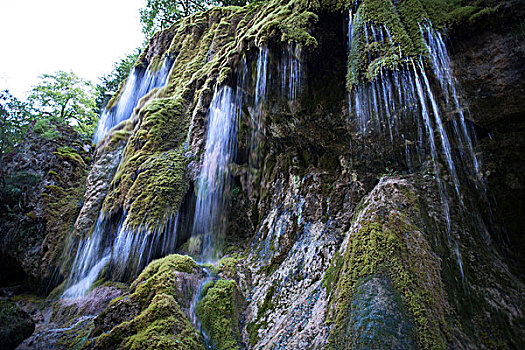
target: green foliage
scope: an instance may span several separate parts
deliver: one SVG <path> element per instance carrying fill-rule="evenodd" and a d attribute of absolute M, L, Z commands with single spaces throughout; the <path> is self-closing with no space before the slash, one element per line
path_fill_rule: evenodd
<path fill-rule="evenodd" d="M 142 30 L 148 39 L 150 37 L 156 32 L 167 28 L 170 26 L 176 21 L 198 11 L 202 11 L 210 7 L 214 3 L 209 0 L 179 0 L 175 1 L 169 0 L 147 0 L 146 7 L 139 10 L 140 12 L 140 19 L 142 26 Z"/>
<path fill-rule="evenodd" d="M 91 82 L 81 78 L 71 72 L 58 71 L 54 74 L 42 74 L 40 83 L 33 88 L 28 100 L 35 116 L 40 119 L 45 119 L 55 123 L 70 124 L 84 137 L 90 138 L 94 131 L 98 120 L 96 105 L 96 100 L 99 93 Z"/>
<path fill-rule="evenodd" d="M 4 167 L 3 158 L 4 154 L 13 150 L 20 141 L 22 137 L 27 131 L 31 117 L 26 103 L 20 101 L 6 90 L 1 92 L 0 93 L 0 183 L 3 194 L 5 195 L 6 185 L 4 173 Z"/>
<path fill-rule="evenodd" d="M 48 119 L 37 119 L 34 125 L 33 130 L 35 132 L 39 134 L 44 138 L 49 139 L 56 139 L 60 134 L 58 130 L 57 129 L 55 124 L 50 122 Z"/>
<path fill-rule="evenodd" d="M 4 153 L 11 151 L 18 143 L 21 139 L 22 135 L 26 133 L 31 119 L 31 117 L 27 103 L 20 101 L 7 90 L 0 92 L 0 150 Z"/>
<path fill-rule="evenodd" d="M 140 19 L 142 26 L 142 31 L 148 39 L 156 32 L 167 28 L 180 19 L 188 16 L 194 13 L 208 9 L 214 6 L 242 6 L 247 4 L 248 0 L 175 0 L 147 0 L 146 6 L 140 10 Z"/>

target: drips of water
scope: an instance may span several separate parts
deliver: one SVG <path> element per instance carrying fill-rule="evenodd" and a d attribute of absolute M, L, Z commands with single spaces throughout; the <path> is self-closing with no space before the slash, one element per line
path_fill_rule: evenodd
<path fill-rule="evenodd" d="M 301 51 L 299 47 L 295 44 L 288 45 L 286 49 L 283 50 L 279 66 L 279 69 L 281 77 L 281 89 L 282 95 L 292 101 L 296 99 L 301 89 Z"/>
<path fill-rule="evenodd" d="M 372 82 L 361 82 L 349 92 L 349 111 L 364 138 L 378 134 L 386 146 L 392 150 L 392 156 L 396 159 L 404 159 L 409 170 L 424 167 L 427 157 L 430 157 L 434 174 L 438 185 L 448 228 L 450 229 L 450 221 L 449 206 L 446 193 L 448 184 L 452 186 L 460 203 L 462 202 L 462 182 L 458 172 L 471 178 L 480 179 L 479 173 L 480 163 L 475 154 L 473 138 L 469 133 L 464 114 L 465 108 L 461 105 L 456 82 L 452 74 L 451 63 L 441 34 L 428 25 L 420 25 L 421 34 L 429 53 L 431 73 L 439 84 L 433 87 L 422 60 L 405 62 L 393 70 L 382 68 Z M 367 45 L 376 42 L 381 45 L 392 45 L 391 49 L 395 49 L 388 28 L 370 23 L 364 24 L 361 31 L 356 31 L 357 20 L 350 10 L 349 15 L 349 51 L 356 35 L 363 35 Z M 439 166 L 441 160 L 446 166 L 446 173 Z M 445 115 L 452 115 L 449 121 L 444 119 Z M 454 156 L 454 150 L 462 154 Z M 475 186 L 479 188 L 479 183 L 475 180 Z"/>
<path fill-rule="evenodd" d="M 263 130 L 262 125 L 263 125 L 262 121 L 264 110 L 268 72 L 268 48 L 265 46 L 260 48 L 257 62 L 256 79 L 254 106 L 254 110 L 252 114 L 251 123 L 250 156 L 250 167 L 254 168 L 258 167 L 259 163 L 260 150 L 262 134 Z"/>
<path fill-rule="evenodd" d="M 154 88 L 163 86 L 166 83 L 168 75 L 174 60 L 168 56 L 166 56 L 160 69 L 153 73 L 150 66 L 146 69 L 139 67 L 134 67 L 126 81 L 122 91 L 115 106 L 108 110 L 104 109 L 100 117 L 94 137 L 94 142 L 97 143 L 103 139 L 110 129 L 125 120 L 129 119 L 134 109 L 141 98 Z"/>

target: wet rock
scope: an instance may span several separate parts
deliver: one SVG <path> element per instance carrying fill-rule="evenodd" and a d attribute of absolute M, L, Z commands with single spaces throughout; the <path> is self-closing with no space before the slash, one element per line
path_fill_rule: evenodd
<path fill-rule="evenodd" d="M 117 347 L 159 348 L 172 347 L 192 349 L 203 349 L 202 339 L 189 320 L 194 316 L 190 312 L 192 303 L 199 289 L 200 283 L 206 275 L 190 257 L 174 254 L 150 263 L 132 284 L 129 292 L 111 301 L 108 307 L 98 316 L 94 320 L 94 328 L 90 335 L 90 340 L 85 346 L 86 348 L 103 349 Z"/>
<path fill-rule="evenodd" d="M 117 287 L 109 286 L 107 287 L 98 287 L 88 293 L 85 297 L 73 298 L 61 298 L 55 303 L 52 318 L 52 322 L 57 323 L 66 323 L 72 319 L 81 316 L 93 316 L 97 315 L 105 309 L 111 300 L 118 297 L 124 293 L 122 289 Z"/>

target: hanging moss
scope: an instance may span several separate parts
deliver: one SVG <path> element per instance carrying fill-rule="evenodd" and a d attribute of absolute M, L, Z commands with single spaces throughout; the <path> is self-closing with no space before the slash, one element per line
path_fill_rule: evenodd
<path fill-rule="evenodd" d="M 383 69 L 391 70 L 410 59 L 417 59 L 422 56 L 427 57 L 427 52 L 421 34 L 419 25 L 426 22 L 431 23 L 436 29 L 443 30 L 450 26 L 467 21 L 476 21 L 476 17 L 482 17 L 498 10 L 499 5 L 487 8 L 483 1 L 473 1 L 459 2 L 452 0 L 403 0 L 399 1 L 385 0 L 364 0 L 355 2 L 350 2 L 350 6 L 357 7 L 353 23 L 355 35 L 349 54 L 348 62 L 347 85 L 349 89 L 354 85 L 362 81 L 370 81 L 375 79 Z M 392 40 L 375 41 L 372 37 L 371 26 L 378 32 L 384 25 L 390 32 Z M 328 1 L 329 6 L 341 10 L 349 6 L 340 2 Z M 366 40 L 365 28 L 368 28 L 368 44 Z"/>
<path fill-rule="evenodd" d="M 123 156 L 123 160 L 113 180 L 111 189 L 106 198 L 105 205 L 107 211 L 118 211 L 122 206 L 129 212 L 125 224 L 133 229 L 142 225 L 149 227 L 154 227 L 162 223 L 168 216 L 177 211 L 181 201 L 187 189 L 187 182 L 185 178 L 185 171 L 187 162 L 183 154 L 182 144 L 184 140 L 187 123 L 184 116 L 184 106 L 181 99 L 157 99 L 146 105 L 141 111 L 143 117 L 140 127 L 129 140 Z"/>
<path fill-rule="evenodd" d="M 242 7 L 218 7 L 183 18 L 171 27 L 157 34 L 151 41 L 152 46 L 144 51 L 138 61 L 158 62 L 167 53 L 174 59 L 173 68 L 165 87 L 149 94 L 144 99 L 151 99 L 139 112 L 132 133 L 129 127 L 115 133 L 114 139 L 129 138 L 123 157 L 102 208 L 111 214 L 127 213 L 125 225 L 134 230 L 141 226 L 151 231 L 160 226 L 179 209 L 180 203 L 188 188 L 188 181 L 185 174 L 188 160 L 184 156 L 187 150 L 182 147 L 193 118 L 206 113 L 205 101 L 209 101 L 216 85 L 230 81 L 239 61 L 249 50 L 270 40 L 296 43 L 300 46 L 314 46 L 318 43 L 310 33 L 310 27 L 318 19 L 314 12 L 318 7 L 319 3 L 300 0 L 295 0 L 284 3 L 275 0 Z M 159 50 L 159 39 L 165 48 Z"/>

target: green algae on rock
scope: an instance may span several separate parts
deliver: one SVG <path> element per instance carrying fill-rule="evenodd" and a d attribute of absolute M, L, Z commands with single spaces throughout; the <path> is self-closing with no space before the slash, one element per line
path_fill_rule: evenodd
<path fill-rule="evenodd" d="M 419 347 L 425 349 L 446 349 L 447 328 L 446 317 L 449 311 L 449 307 L 440 274 L 440 262 L 428 243 L 425 236 L 417 225 L 420 215 L 414 191 L 406 182 L 392 179 L 384 178 L 368 198 L 347 236 L 341 252 L 344 265 L 340 266 L 339 277 L 335 293 L 335 313 L 331 319 L 334 323 L 329 340 L 329 348 L 341 349 L 351 345 L 357 339 L 348 329 L 359 329 L 351 315 L 352 305 L 363 301 L 356 288 L 362 284 L 365 278 L 376 275 L 385 276 L 392 281 L 392 288 L 401 296 L 402 304 L 398 306 L 409 311 L 403 322 L 407 324 L 414 323 L 416 337 Z M 379 329 L 374 329 L 374 332 L 388 331 L 388 324 L 379 324 Z M 380 198 L 387 195 L 391 198 L 390 203 L 380 202 Z M 409 347 L 410 340 L 406 340 L 401 342 Z M 397 315 L 403 318 L 403 312 Z"/>
<path fill-rule="evenodd" d="M 203 273 L 193 259 L 187 256 L 173 254 L 161 259 L 155 260 L 149 264 L 135 281 L 131 284 L 129 293 L 113 300 L 107 308 L 94 320 L 95 328 L 92 333 L 92 338 L 85 348 L 105 349 L 109 347 L 114 348 L 127 348 L 134 349 L 153 348 L 166 349 L 170 348 L 183 349 L 205 349 L 200 334 L 194 329 L 187 315 L 193 296 L 197 292 L 198 282 L 202 277 Z"/>
<path fill-rule="evenodd" d="M 240 307 L 241 303 L 237 284 L 231 280 L 220 279 L 215 282 L 211 281 L 203 288 L 202 299 L 198 303 L 196 309 L 196 313 L 202 325 L 204 332 L 209 337 L 212 344 L 219 350 L 234 349 L 240 349 L 240 334 L 239 327 Z"/>

